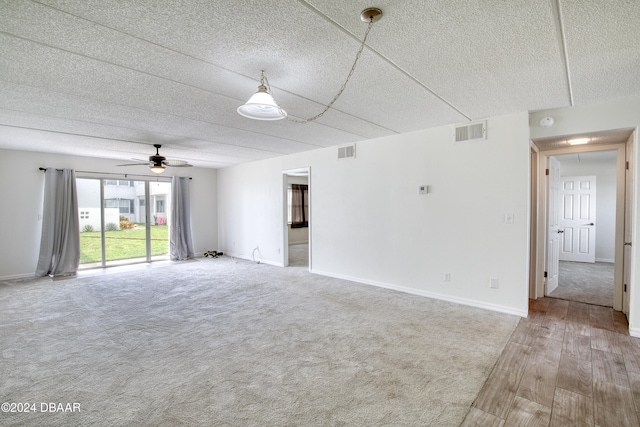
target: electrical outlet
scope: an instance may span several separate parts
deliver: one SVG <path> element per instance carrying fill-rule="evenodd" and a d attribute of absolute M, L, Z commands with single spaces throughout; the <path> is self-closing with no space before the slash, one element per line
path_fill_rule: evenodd
<path fill-rule="evenodd" d="M 446 272 L 444 273 L 443 274 L 443 281 L 446 282 L 451 282 L 451 273 L 447 272 Z"/>
<path fill-rule="evenodd" d="M 490 278 L 489 281 L 489 287 L 493 289 L 499 289 L 499 279 L 495 278 Z"/>

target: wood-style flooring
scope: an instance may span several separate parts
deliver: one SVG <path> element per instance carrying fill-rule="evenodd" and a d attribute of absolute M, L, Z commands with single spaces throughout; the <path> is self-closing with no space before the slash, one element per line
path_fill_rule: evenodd
<path fill-rule="evenodd" d="M 556 427 L 579 426 L 608 427 L 640 426 L 640 339 L 629 336 L 627 319 L 624 314 L 605 307 L 550 298 L 530 300 L 529 317 L 520 321 L 462 426 L 551 426 Z"/>

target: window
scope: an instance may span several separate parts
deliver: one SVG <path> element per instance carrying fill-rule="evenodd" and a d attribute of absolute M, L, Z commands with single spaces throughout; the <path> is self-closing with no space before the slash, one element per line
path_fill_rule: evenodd
<path fill-rule="evenodd" d="M 291 225 L 292 221 L 292 190 L 291 185 L 289 185 L 287 191 L 287 224 Z"/>
<path fill-rule="evenodd" d="M 124 180 L 105 180 L 105 185 L 110 186 L 133 187 L 134 185 L 134 181 Z"/>
<path fill-rule="evenodd" d="M 135 200 L 131 199 L 105 199 L 105 208 L 118 208 L 120 214 L 134 214 Z"/>
<path fill-rule="evenodd" d="M 156 202 L 156 213 L 164 213 L 165 211 L 165 207 L 164 200 L 162 199 L 157 199 Z"/>
<path fill-rule="evenodd" d="M 308 185 L 300 184 L 291 184 L 291 190 L 287 193 L 291 195 L 289 202 L 289 215 L 291 228 L 303 228 L 308 227 Z"/>

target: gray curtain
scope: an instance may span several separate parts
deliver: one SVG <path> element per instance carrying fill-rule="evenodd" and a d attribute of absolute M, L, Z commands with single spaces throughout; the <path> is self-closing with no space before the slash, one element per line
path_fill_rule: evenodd
<path fill-rule="evenodd" d="M 77 272 L 80 259 L 80 243 L 78 207 L 75 173 L 72 169 L 59 170 L 48 168 L 45 172 L 45 181 L 42 231 L 39 258 L 36 270 L 36 276 L 46 276 L 71 275 Z"/>
<path fill-rule="evenodd" d="M 184 260 L 194 257 L 190 220 L 190 205 L 189 178 L 173 176 L 172 181 L 172 200 L 170 224 L 170 260 Z"/>

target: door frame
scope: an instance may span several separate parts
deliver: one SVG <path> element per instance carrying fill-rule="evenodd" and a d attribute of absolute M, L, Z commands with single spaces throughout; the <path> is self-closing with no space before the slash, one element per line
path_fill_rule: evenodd
<path fill-rule="evenodd" d="M 636 191 L 637 173 L 636 151 L 638 150 L 636 140 L 637 131 L 634 131 L 625 144 L 625 228 L 624 233 L 623 262 L 623 286 L 629 286 L 628 292 L 623 294 L 623 307 L 622 311 L 628 314 L 630 309 L 631 284 L 633 279 L 632 265 L 634 257 L 634 252 L 632 244 L 634 233 L 634 228 L 638 226 L 634 220 L 635 216 L 635 209 L 637 201 Z"/>
<path fill-rule="evenodd" d="M 623 311 L 623 278 L 624 226 L 625 186 L 626 142 L 611 144 L 578 146 L 549 150 L 537 150 L 538 177 L 537 200 L 538 207 L 536 245 L 536 260 L 532 262 L 530 268 L 536 268 L 536 280 L 532 282 L 534 286 L 530 288 L 530 297 L 536 299 L 545 296 L 545 284 L 544 277 L 545 261 L 547 254 L 547 230 L 548 190 L 545 171 L 548 167 L 548 157 L 564 154 L 574 154 L 587 152 L 610 151 L 616 150 L 616 207 L 615 230 L 614 277 L 614 288 L 613 309 L 619 311 Z"/>
<path fill-rule="evenodd" d="M 308 270 L 312 271 L 312 223 L 313 219 L 312 208 L 312 196 L 311 167 L 306 167 L 296 168 L 282 171 L 282 183 L 283 195 L 282 212 L 283 236 L 282 265 L 286 268 L 289 264 L 289 245 L 288 226 L 287 222 L 288 216 L 288 205 L 287 201 L 288 181 L 288 176 L 297 176 L 306 175 L 308 183 L 308 211 L 309 215 L 308 226 L 308 234 L 309 248 L 308 259 L 309 257 Z"/>
<path fill-rule="evenodd" d="M 541 195 L 539 176 L 539 167 L 540 157 L 538 147 L 531 142 L 530 147 L 530 204 L 529 257 L 529 299 L 537 299 L 537 291 L 540 282 L 544 287 L 544 279 L 538 272 L 544 270 L 544 262 L 542 266 L 538 265 L 540 260 L 544 260 L 544 253 L 540 251 L 544 245 L 539 245 L 538 242 L 545 238 L 543 233 L 542 238 L 539 233 L 541 206 L 539 202 Z"/>
<path fill-rule="evenodd" d="M 549 174 L 545 171 L 547 196 L 545 200 L 547 207 L 545 211 L 545 216 L 547 227 L 545 231 L 545 249 L 546 253 L 545 260 L 544 291 L 543 295 L 547 295 L 557 288 L 559 280 L 559 260 L 561 233 L 559 226 L 559 216 L 560 212 L 559 208 L 561 200 L 560 188 L 561 184 L 560 176 L 561 172 L 560 163 L 556 158 L 545 157 Z M 555 199 L 553 205 L 549 201 L 552 197 L 550 190 L 553 181 L 555 191 L 554 195 Z M 552 244 L 555 246 L 553 252 L 548 248 Z M 555 207 L 556 211 L 551 213 L 552 207 Z M 553 260 L 553 266 L 550 266 L 550 260 Z M 553 287 L 551 282 L 553 280 Z"/>

